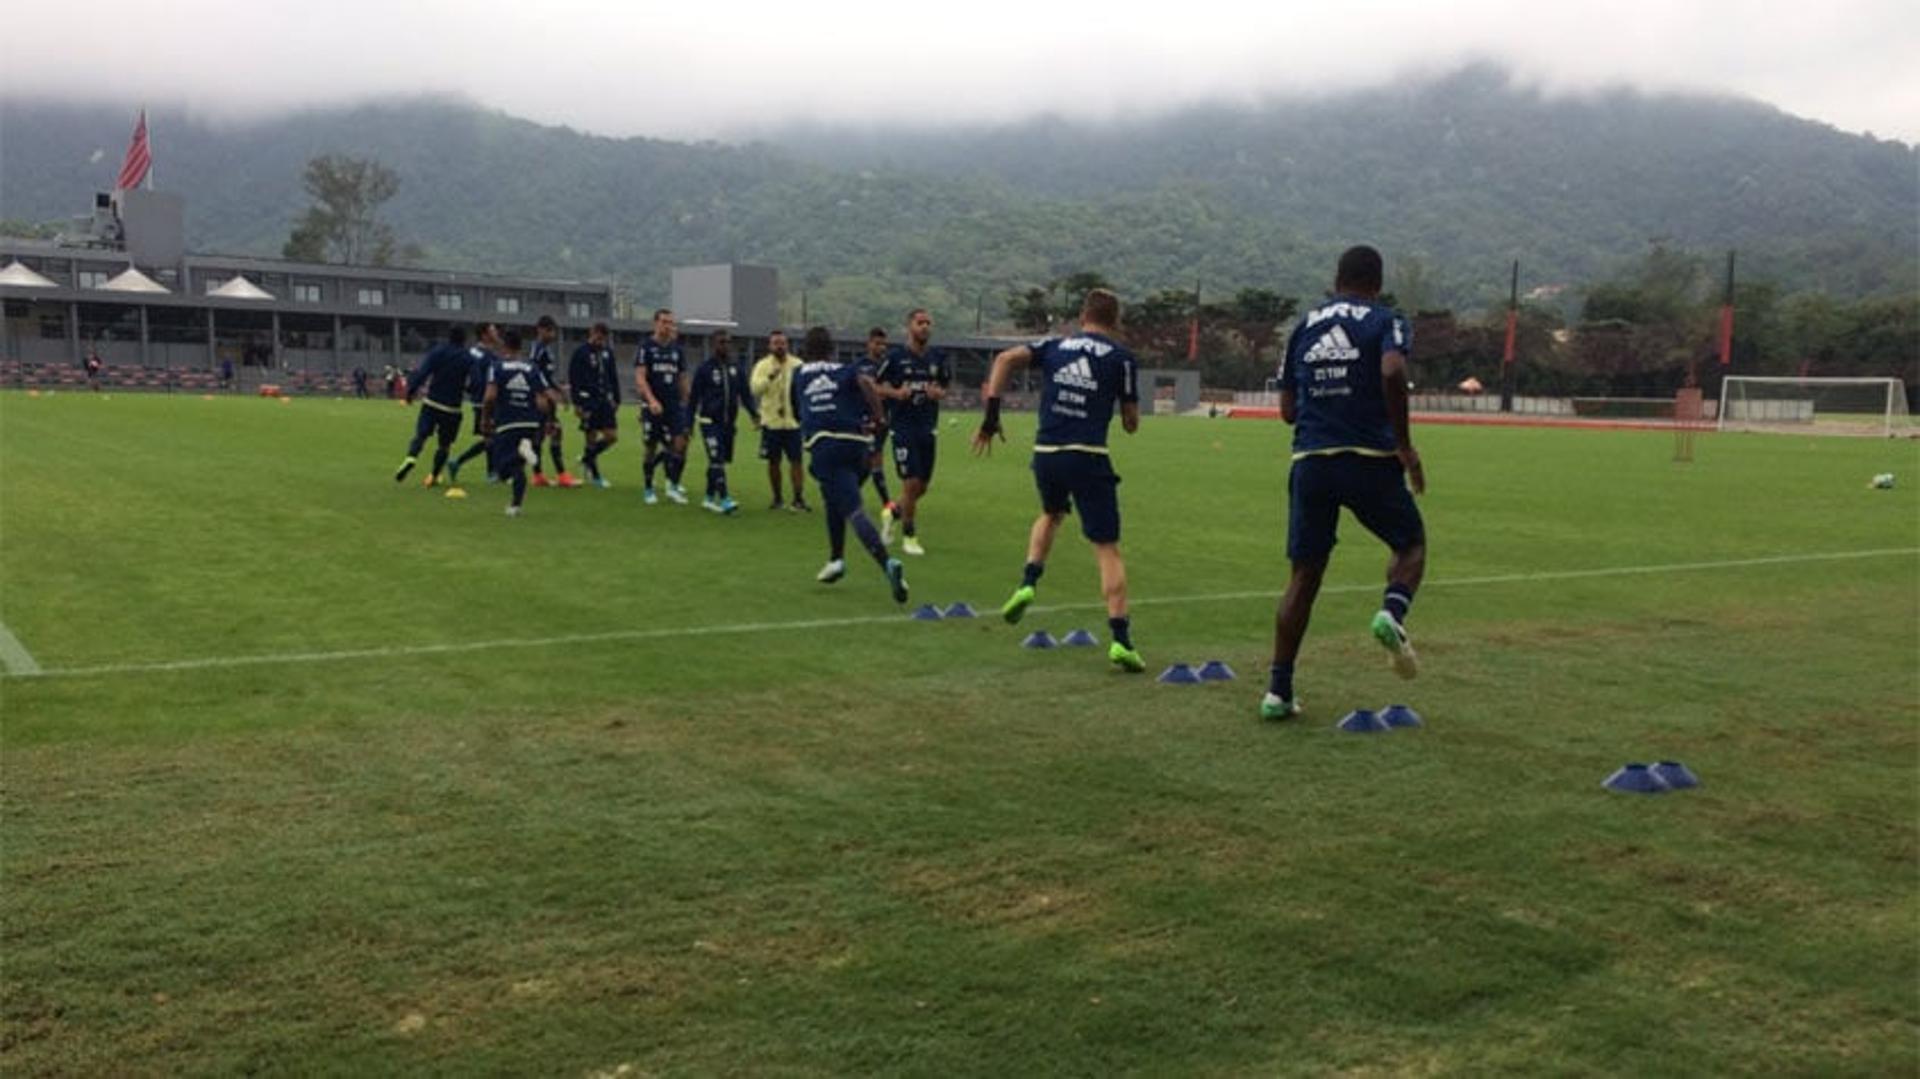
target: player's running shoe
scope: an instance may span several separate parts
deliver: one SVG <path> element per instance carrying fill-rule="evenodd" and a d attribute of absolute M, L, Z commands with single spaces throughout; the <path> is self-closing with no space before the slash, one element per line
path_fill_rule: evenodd
<path fill-rule="evenodd" d="M 522 509 L 520 506 L 510 505 L 505 509 L 505 515 L 509 518 L 519 518 L 522 514 Z"/>
<path fill-rule="evenodd" d="M 684 487 L 678 484 L 668 484 L 665 494 L 667 499 L 677 504 L 684 505 L 689 501 Z"/>
<path fill-rule="evenodd" d="M 837 582 L 845 576 L 846 569 L 844 561 L 839 559 L 834 559 L 826 563 L 816 576 L 816 581 L 825 584 L 829 584 Z"/>
<path fill-rule="evenodd" d="M 555 485 L 562 488 L 578 488 L 584 485 L 580 481 L 569 472 L 563 471 L 555 478 Z"/>
<path fill-rule="evenodd" d="M 904 575 L 904 566 L 899 560 L 890 558 L 886 562 L 884 568 L 890 587 L 892 596 L 897 603 L 903 605 L 908 602 L 909 594 L 909 587 Z"/>
<path fill-rule="evenodd" d="M 788 506 L 791 511 L 810 513 L 813 511 L 813 507 L 802 498 L 797 498 Z"/>
<path fill-rule="evenodd" d="M 592 485 L 600 489 L 611 489 L 612 485 L 609 480 L 602 476 L 594 476 L 591 480 Z"/>
<path fill-rule="evenodd" d="M 1145 669 L 1145 661 L 1138 651 L 1114 641 L 1109 645 L 1109 660 L 1114 666 L 1127 673 L 1142 673 Z"/>
<path fill-rule="evenodd" d="M 1412 679 L 1418 674 L 1418 660 L 1407 633 L 1402 624 L 1388 611 L 1380 610 L 1374 617 L 1371 624 L 1371 635 L 1389 652 L 1392 669 L 1403 679 Z"/>
<path fill-rule="evenodd" d="M 643 490 L 642 495 L 643 503 L 647 505 L 654 505 L 658 503 L 659 499 L 653 487 L 649 485 Z"/>
<path fill-rule="evenodd" d="M 544 488 L 550 486 L 550 482 L 544 472 L 537 471 L 532 474 L 531 486 Z"/>
<path fill-rule="evenodd" d="M 403 481 L 414 467 L 417 462 L 417 458 L 413 456 L 407 456 L 396 471 L 393 478 L 396 483 Z"/>
<path fill-rule="evenodd" d="M 902 549 L 905 554 L 916 556 L 924 556 L 926 552 L 924 548 L 919 542 L 916 536 L 909 535 L 903 538 Z"/>
<path fill-rule="evenodd" d="M 739 511 L 740 505 L 730 496 L 724 496 L 719 503 L 721 513 L 725 515 L 731 515 L 735 514 Z"/>
<path fill-rule="evenodd" d="M 1268 691 L 1264 696 L 1259 706 L 1259 717 L 1264 720 L 1284 720 L 1300 715 L 1303 710 L 1298 700 L 1288 700 Z"/>
<path fill-rule="evenodd" d="M 1032 604 L 1037 595 L 1036 589 L 1029 585 L 1023 585 L 1014 591 L 1011 596 L 1002 606 L 1001 615 L 1008 624 L 1016 624 L 1021 620 L 1028 606 Z"/>
<path fill-rule="evenodd" d="M 439 475 L 436 473 L 430 473 L 423 478 L 422 488 L 433 488 L 439 484 Z"/>
<path fill-rule="evenodd" d="M 718 500 L 711 495 L 704 497 L 701 505 L 704 510 L 718 514 L 724 512 Z"/>
<path fill-rule="evenodd" d="M 888 503 L 881 508 L 880 515 L 880 524 L 879 535 L 883 545 L 890 545 L 893 541 L 893 529 L 894 521 L 892 504 Z"/>
<path fill-rule="evenodd" d="M 465 489 L 456 485 L 449 485 L 444 492 L 444 497 L 451 499 L 463 499 L 467 498 L 467 493 Z"/>

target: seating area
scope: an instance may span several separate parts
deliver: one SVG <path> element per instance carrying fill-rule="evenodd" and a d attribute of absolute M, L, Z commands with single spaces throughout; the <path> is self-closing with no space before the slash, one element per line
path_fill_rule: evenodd
<path fill-rule="evenodd" d="M 202 369 L 109 365 L 100 372 L 100 389 L 136 392 L 249 392 L 262 381 L 276 382 L 286 394 L 350 396 L 354 392 L 350 374 L 327 372 L 269 372 L 247 368 L 236 369 L 233 384 L 222 388 L 217 372 Z M 0 387 L 47 389 L 87 389 L 89 380 L 83 367 L 71 364 L 0 360 Z M 377 383 L 369 388 L 378 392 Z"/>

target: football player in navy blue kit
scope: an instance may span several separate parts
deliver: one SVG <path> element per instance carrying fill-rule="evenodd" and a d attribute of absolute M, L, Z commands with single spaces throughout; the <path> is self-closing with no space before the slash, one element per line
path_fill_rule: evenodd
<path fill-rule="evenodd" d="M 887 486 L 885 463 L 885 447 L 877 440 L 869 459 L 869 476 L 881 504 L 881 533 L 883 542 L 891 543 L 891 520 L 896 507 Z M 886 329 L 876 326 L 869 329 L 866 345 L 866 355 L 863 367 L 866 373 L 877 380 L 879 371 L 886 358 L 888 343 Z"/>
<path fill-rule="evenodd" d="M 708 462 L 706 487 L 703 508 L 716 513 L 730 515 L 738 511 L 738 504 L 729 493 L 726 470 L 732 459 L 742 398 L 748 395 L 739 368 L 732 356 L 730 335 L 724 330 L 717 330 L 710 339 L 709 356 L 695 372 L 692 381 L 692 409 L 699 422 Z"/>
<path fill-rule="evenodd" d="M 490 468 L 493 475 L 511 483 L 511 501 L 505 513 L 510 517 L 519 517 L 527 485 L 527 468 L 539 461 L 537 449 L 542 431 L 549 427 L 558 397 L 536 364 L 522 356 L 520 331 L 511 329 L 502 334 L 502 352 L 490 366 L 491 374 L 483 396 L 482 428 L 490 437 Z"/>
<path fill-rule="evenodd" d="M 588 471 L 590 482 L 601 489 L 612 486 L 600 472 L 599 459 L 617 440 L 618 408 L 621 403 L 621 391 L 609 329 L 604 322 L 597 322 L 590 328 L 587 341 L 577 348 L 570 359 L 568 373 L 568 390 L 587 445 L 580 461 Z"/>
<path fill-rule="evenodd" d="M 809 469 L 821 488 L 829 540 L 829 560 L 815 579 L 831 585 L 845 576 L 845 532 L 850 525 L 863 546 L 885 573 L 894 599 L 903 605 L 909 597 L 902 564 L 889 556 L 876 528 L 861 509 L 860 488 L 877 428 L 884 434 L 883 408 L 873 380 L 858 364 L 841 363 L 835 358 L 832 338 L 825 326 L 810 327 L 803 340 L 802 363 L 792 376 L 792 398 L 809 458 Z"/>
<path fill-rule="evenodd" d="M 1043 383 L 1032 465 L 1042 510 L 1031 528 L 1022 582 L 1001 610 L 1008 623 L 1018 622 L 1032 602 L 1058 529 L 1069 512 L 1078 511 L 1083 533 L 1094 547 L 1112 636 L 1108 658 L 1120 671 L 1143 672 L 1146 663 L 1132 643 L 1125 565 L 1119 547 L 1121 524 L 1117 495 L 1118 477 L 1112 469 L 1107 445 L 1108 431 L 1117 404 L 1124 430 L 1132 435 L 1139 424 L 1137 363 L 1132 353 L 1117 341 L 1120 303 L 1111 291 L 1096 288 L 1087 294 L 1080 315 L 1080 333 L 1008 349 L 996 356 L 984 392 L 986 415 L 972 442 L 976 454 L 990 453 L 994 437 L 1004 438 L 1000 424 L 1000 397 L 1017 368 L 1031 364 L 1038 369 Z"/>
<path fill-rule="evenodd" d="M 917 530 L 917 506 L 928 490 L 934 471 L 940 403 L 951 380 L 951 369 L 943 352 L 930 346 L 932 320 L 926 309 L 915 309 L 907 315 L 908 343 L 890 349 L 876 376 L 881 397 L 885 400 L 898 475 L 903 484 L 897 511 L 904 535 L 902 550 L 911 556 L 925 555 Z M 887 513 L 883 536 L 889 536 L 893 513 Z"/>
<path fill-rule="evenodd" d="M 683 349 L 677 337 L 676 318 L 671 310 L 662 308 L 654 312 L 652 336 L 642 341 L 636 357 L 635 380 L 641 399 L 641 420 L 644 433 L 644 502 L 651 505 L 658 501 L 654 487 L 655 469 L 664 462 L 667 477 L 666 498 L 682 505 L 688 502 L 682 482 L 690 422 L 688 412 L 689 397 L 688 370 Z"/>
<path fill-rule="evenodd" d="M 468 351 L 470 362 L 466 387 L 467 398 L 472 408 L 475 442 L 450 464 L 447 473 L 446 498 L 464 498 L 468 495 L 458 482 L 458 472 L 469 460 L 487 453 L 489 441 L 483 430 L 483 400 L 491 375 L 491 368 L 501 344 L 500 330 L 496 323 L 484 322 L 476 325 L 473 336 L 474 340 Z M 494 478 L 489 470 L 489 482 Z"/>
<path fill-rule="evenodd" d="M 560 382 L 553 347 L 558 338 L 558 325 L 551 316 L 541 315 L 536 324 L 535 340 L 528 354 L 529 361 L 539 368 L 546 383 L 557 392 Z M 556 474 L 551 484 L 563 488 L 581 487 L 581 483 L 566 470 L 563 455 L 561 427 L 557 423 L 552 425 L 551 432 L 535 444 L 537 458 L 544 442 L 549 449 Z M 549 486 L 542 462 L 537 459 L 533 465 L 533 486 Z"/>
<path fill-rule="evenodd" d="M 455 325 L 448 332 L 447 340 L 429 351 L 406 380 L 406 398 L 410 402 L 419 397 L 420 405 L 415 432 L 402 463 L 394 475 L 395 483 L 403 481 L 415 465 L 428 437 L 435 437 L 437 443 L 433 463 L 423 485 L 430 488 L 437 484 L 461 425 L 461 404 L 471 359 L 466 347 L 466 329 Z"/>
<path fill-rule="evenodd" d="M 1382 257 L 1373 247 L 1355 246 L 1341 254 L 1332 297 L 1305 314 L 1290 336 L 1280 374 L 1282 416 L 1295 427 L 1289 486 L 1289 583 L 1277 610 L 1270 684 L 1258 710 L 1263 719 L 1285 719 L 1301 712 L 1293 685 L 1294 664 L 1334 545 L 1341 506 L 1388 546 L 1387 582 L 1381 610 L 1374 615 L 1369 629 L 1400 677 L 1414 678 L 1419 666 L 1404 624 L 1427 562 L 1424 523 L 1412 496 L 1425 490 L 1424 470 L 1410 434 L 1408 372 L 1412 334 L 1403 316 L 1378 300 L 1383 280 Z"/>

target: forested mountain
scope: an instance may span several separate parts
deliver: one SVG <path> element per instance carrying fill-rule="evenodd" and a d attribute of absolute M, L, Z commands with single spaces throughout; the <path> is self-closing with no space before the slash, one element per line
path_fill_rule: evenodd
<path fill-rule="evenodd" d="M 261 124 L 210 124 L 161 107 L 152 110 L 157 186 L 188 195 L 190 244 L 203 250 L 276 254 L 306 202 L 298 184 L 306 160 L 325 151 L 374 157 L 396 170 L 403 184 L 386 217 L 436 265 L 616 279 L 644 305 L 663 298 L 671 265 L 730 260 L 775 264 L 791 297 L 806 288 L 811 315 L 847 324 L 894 317 L 906 303 L 928 304 L 945 325 L 1007 322 L 1007 294 L 1084 269 L 1101 273 L 1130 295 L 1200 284 L 1209 297 L 1253 286 L 1304 297 L 1321 289 L 1338 248 L 1362 239 L 1382 246 L 1406 305 L 1472 307 L 1503 293 L 1508 259 L 1520 258 L 1526 284 L 1589 284 L 1636 264 L 1653 242 L 1704 253 L 1738 246 L 1744 275 L 1790 292 L 1909 295 L 1920 289 L 1920 158 L 1911 146 L 1841 132 L 1744 100 L 1618 92 L 1581 97 L 1544 97 L 1485 67 L 1430 82 L 1251 108 L 1205 108 L 1121 124 L 1043 120 L 997 128 L 908 132 L 784 131 L 747 146 L 596 137 L 439 99 L 304 112 Z M 0 101 L 0 218 L 34 223 L 78 212 L 115 171 L 135 110 Z"/>

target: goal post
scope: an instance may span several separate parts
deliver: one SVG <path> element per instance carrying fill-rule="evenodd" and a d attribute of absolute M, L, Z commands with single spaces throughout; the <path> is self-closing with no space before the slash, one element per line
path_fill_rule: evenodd
<path fill-rule="evenodd" d="M 1810 434 L 1901 436 L 1917 433 L 1912 426 L 1904 383 L 1898 378 L 1780 377 L 1728 375 L 1722 380 L 1717 425 L 1720 431 L 1752 431 Z"/>

